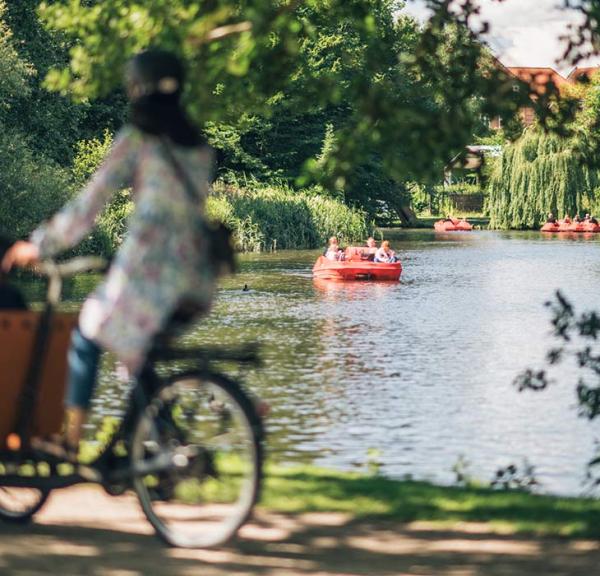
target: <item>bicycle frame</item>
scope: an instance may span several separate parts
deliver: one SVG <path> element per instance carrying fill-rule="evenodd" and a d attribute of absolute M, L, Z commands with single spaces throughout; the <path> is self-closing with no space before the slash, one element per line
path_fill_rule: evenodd
<path fill-rule="evenodd" d="M 154 349 L 150 355 L 128 397 L 126 411 L 117 429 L 95 460 L 85 466 L 86 470 L 91 469 L 98 472 L 98 477 L 92 478 L 87 474 L 75 472 L 61 475 L 57 467 L 67 464 L 58 460 L 50 462 L 48 456 L 42 457 L 34 450 L 28 449 L 16 451 L 0 450 L 0 463 L 9 471 L 14 466 L 47 464 L 50 468 L 50 474 L 27 475 L 12 473 L 0 475 L 0 486 L 25 488 L 52 489 L 64 488 L 81 483 L 95 482 L 102 485 L 110 493 L 116 485 L 127 488 L 136 471 L 132 470 L 127 456 L 117 456 L 114 451 L 118 443 L 124 442 L 127 447 L 129 437 L 137 417 L 149 404 L 151 398 L 163 387 L 169 384 L 172 380 L 194 376 L 207 377 L 220 376 L 219 372 L 212 370 L 210 364 L 215 361 L 230 361 L 242 364 L 258 364 L 257 346 L 249 345 L 235 350 L 228 350 L 204 348 L 180 348 L 162 347 Z M 172 361 L 191 361 L 195 365 L 188 370 L 180 371 L 165 379 L 159 377 L 154 367 L 155 363 Z M 166 468 L 163 464 L 157 467 L 156 472 Z"/>
<path fill-rule="evenodd" d="M 31 436 L 47 437 L 59 431 L 61 424 L 60 401 L 66 366 L 67 328 L 73 327 L 75 318 L 55 320 L 55 308 L 60 298 L 62 274 L 83 271 L 72 262 L 48 266 L 51 275 L 46 306 L 39 319 L 31 318 L 28 324 L 12 324 L 12 317 L 3 325 L 12 330 L 16 348 L 6 348 L 5 361 L 17 349 L 25 352 L 14 365 L 13 380 L 8 382 L 10 393 L 7 409 L 16 401 L 19 408 L 15 424 L 11 414 L 3 417 L 1 433 L 6 448 L 0 451 L 0 520 L 10 522 L 26 522 L 41 509 L 51 491 L 86 482 L 100 484 L 109 495 L 119 495 L 130 489 L 135 492 L 146 517 L 160 538 L 170 545 L 186 547 L 201 547 L 221 544 L 231 538 L 248 518 L 260 494 L 263 456 L 263 424 L 255 404 L 239 384 L 213 365 L 216 360 L 258 365 L 257 347 L 253 345 L 232 349 L 194 347 L 182 348 L 172 347 L 172 330 L 186 325 L 192 316 L 185 307 L 173 315 L 165 331 L 157 336 L 127 398 L 125 411 L 118 425 L 92 462 L 85 464 L 76 461 L 62 451 L 30 440 Z M 182 506 L 188 510 L 208 509 L 208 514 L 195 516 L 192 532 L 186 515 L 178 520 Z M 227 500 L 222 502 L 214 488 L 215 480 L 223 489 Z M 38 328 L 32 343 L 30 328 L 33 324 Z M 177 492 L 180 485 L 185 490 L 183 497 Z M 236 468 L 237 458 L 241 464 L 241 474 Z M 19 492 L 27 495 L 24 501 L 19 499 Z M 227 461 L 234 462 L 233 469 L 228 469 Z M 22 377 L 26 384 L 19 390 Z M 47 357 L 51 350 L 53 363 Z M 44 399 L 43 410 L 38 399 Z"/>

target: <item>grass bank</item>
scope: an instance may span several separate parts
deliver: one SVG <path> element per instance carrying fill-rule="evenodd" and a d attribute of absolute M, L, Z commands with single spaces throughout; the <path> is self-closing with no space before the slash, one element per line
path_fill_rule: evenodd
<path fill-rule="evenodd" d="M 269 510 L 292 513 L 315 512 L 345 512 L 357 518 L 387 519 L 402 522 L 419 521 L 432 521 L 446 527 L 463 522 L 484 522 L 493 530 L 501 532 L 574 537 L 600 537 L 600 500 L 581 498 L 565 498 L 530 494 L 525 492 L 472 487 L 441 487 L 424 482 L 391 480 L 383 477 L 339 472 L 311 467 L 297 467 L 287 468 L 270 465 L 267 470 L 261 506 Z"/>

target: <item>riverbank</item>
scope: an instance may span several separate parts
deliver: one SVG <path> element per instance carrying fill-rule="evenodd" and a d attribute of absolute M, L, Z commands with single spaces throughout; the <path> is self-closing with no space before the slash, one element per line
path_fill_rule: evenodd
<path fill-rule="evenodd" d="M 55 492 L 31 525 L 0 524 L 0 573 L 15 576 L 41 576 L 52 572 L 80 576 L 102 575 L 187 576 L 199 573 L 208 576 L 318 575 L 323 576 L 423 575 L 438 576 L 529 576 L 536 573 L 546 576 L 588 576 L 595 573 L 600 559 L 600 546 L 596 540 L 556 537 L 567 533 L 557 528 L 572 525 L 577 515 L 590 527 L 599 520 L 597 503 L 589 500 L 544 498 L 514 493 L 498 493 L 477 489 L 440 488 L 423 483 L 394 481 L 376 477 L 335 473 L 313 468 L 269 468 L 264 501 L 233 543 L 215 550 L 187 550 L 171 548 L 161 544 L 144 518 L 132 494 L 112 498 L 96 487 L 80 486 Z M 518 530 L 517 518 L 523 513 L 534 514 L 539 527 L 547 515 L 557 519 L 547 536 L 512 532 L 510 525 Z M 481 519 L 472 510 L 491 518 L 509 518 L 509 524 L 501 526 Z M 273 511 L 297 506 L 294 513 Z"/>

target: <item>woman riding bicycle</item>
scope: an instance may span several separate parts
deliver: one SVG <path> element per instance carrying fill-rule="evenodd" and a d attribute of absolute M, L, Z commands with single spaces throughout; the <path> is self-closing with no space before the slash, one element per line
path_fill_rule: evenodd
<path fill-rule="evenodd" d="M 133 58 L 126 70 L 126 87 L 130 105 L 130 121 L 118 134 L 111 152 L 80 195 L 69 203 L 49 221 L 35 230 L 28 241 L 16 242 L 2 260 L 3 270 L 9 270 L 13 265 L 26 266 L 55 255 L 77 244 L 94 224 L 96 217 L 119 188 L 131 187 L 135 209 L 129 219 L 128 232 L 112 263 L 105 279 L 82 306 L 78 329 L 74 331 L 69 352 L 69 378 L 66 397 L 67 421 L 64 456 L 75 457 L 94 389 L 101 350 L 111 350 L 133 375 L 139 372 L 155 336 L 161 332 L 182 303 L 191 304 L 195 312 L 208 309 L 214 293 L 214 275 L 198 233 L 213 166 L 212 150 L 187 118 L 180 104 L 184 75 L 180 61 L 167 51 L 149 50 Z M 197 200 L 193 200 L 186 189 L 186 180 L 194 184 Z"/>

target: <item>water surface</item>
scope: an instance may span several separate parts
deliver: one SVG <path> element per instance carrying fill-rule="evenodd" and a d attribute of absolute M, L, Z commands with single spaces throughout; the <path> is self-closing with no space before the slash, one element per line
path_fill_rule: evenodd
<path fill-rule="evenodd" d="M 581 492 L 586 463 L 594 451 L 593 425 L 576 417 L 574 388 L 578 374 L 570 365 L 558 372 L 559 382 L 544 394 L 518 393 L 511 382 L 524 367 L 539 365 L 552 342 L 548 312 L 543 305 L 558 287 L 582 309 L 599 308 L 600 266 L 600 238 L 554 238 L 536 233 L 477 232 L 441 235 L 428 232 L 387 232 L 405 267 L 400 283 L 314 281 L 310 273 L 318 251 L 292 251 L 242 257 L 240 274 L 223 282 L 212 314 L 187 338 L 191 342 L 213 344 L 258 341 L 263 345 L 264 366 L 259 370 L 244 370 L 242 374 L 252 392 L 271 403 L 269 450 L 272 457 L 283 462 L 304 461 L 346 470 L 365 467 L 370 460 L 378 460 L 385 475 L 453 482 L 452 467 L 462 455 L 470 464 L 470 473 L 476 478 L 489 481 L 498 467 L 530 460 L 545 491 L 576 494 Z M 119 414 L 124 386 L 115 382 L 113 371 L 107 368 L 95 410 L 103 414 Z M 76 279 L 67 294 L 75 302 L 90 288 L 90 279 Z"/>

